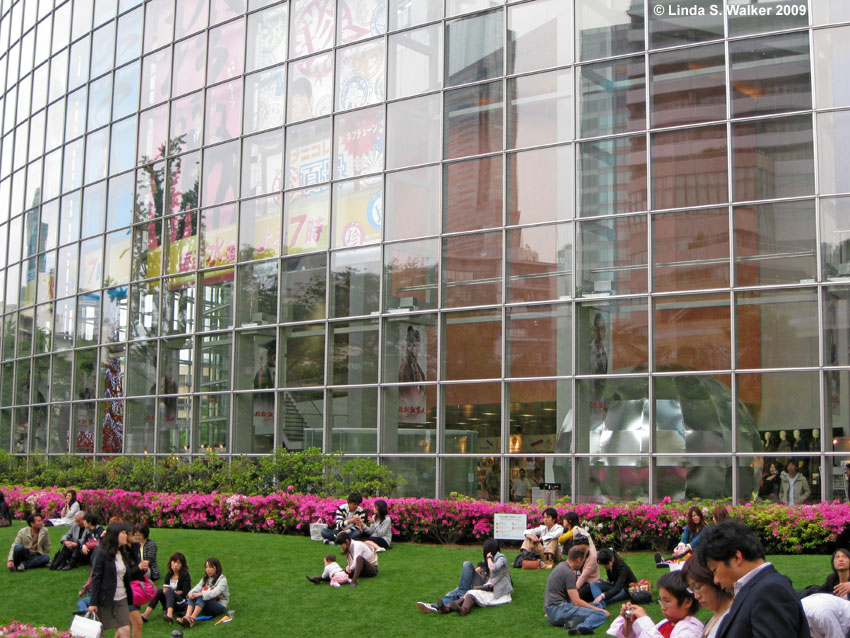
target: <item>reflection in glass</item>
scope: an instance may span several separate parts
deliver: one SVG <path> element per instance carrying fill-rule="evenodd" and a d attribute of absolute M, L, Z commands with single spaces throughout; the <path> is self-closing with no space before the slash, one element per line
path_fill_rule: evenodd
<path fill-rule="evenodd" d="M 601 140 L 597 142 L 586 142 L 579 145 L 579 173 L 578 196 L 581 216 L 609 215 L 618 213 L 638 211 L 647 209 L 646 176 L 647 163 L 646 154 L 646 137 L 642 135 L 630 137 Z M 653 181 L 657 179 L 654 174 Z"/>
<path fill-rule="evenodd" d="M 283 137 L 280 131 L 272 131 L 243 139 L 243 150 L 241 192 L 242 196 L 264 195 L 280 189 L 282 181 Z"/>
<path fill-rule="evenodd" d="M 240 243 L 239 256 L 240 261 L 245 260 L 259 259 L 278 256 L 280 252 L 280 232 L 281 220 L 280 201 L 278 196 L 272 196 L 242 202 L 241 206 L 239 239 Z"/>
<path fill-rule="evenodd" d="M 572 72 L 565 70 L 520 77 L 508 80 L 507 91 L 510 98 L 510 107 L 508 111 L 508 120 L 507 147 L 512 148 L 541 145 L 570 140 L 572 136 Z"/>
<path fill-rule="evenodd" d="M 198 405 L 198 447 L 205 446 L 222 452 L 227 451 L 228 441 L 228 432 L 230 409 L 230 395 L 200 395 Z"/>
<path fill-rule="evenodd" d="M 291 450 L 305 449 L 312 446 L 322 448 L 323 439 L 324 391 L 315 391 L 289 392 L 278 393 L 278 403 L 281 407 L 279 411 L 278 432 L 278 446 Z"/>
<path fill-rule="evenodd" d="M 492 310 L 476 311 L 448 313 L 443 315 L 443 341 L 442 345 L 443 359 L 440 364 L 443 372 L 442 379 L 452 380 L 500 378 L 502 361 L 501 348 L 502 326 L 500 312 Z"/>
<path fill-rule="evenodd" d="M 382 375 L 384 383 L 402 383 L 417 384 L 402 390 L 398 400 L 406 399 L 405 405 L 417 406 L 411 411 L 410 422 L 425 423 L 422 419 L 412 417 L 412 412 L 421 416 L 426 389 L 418 383 L 437 380 L 437 320 L 435 314 L 421 314 L 406 316 L 385 318 L 383 326 Z M 417 450 L 406 450 L 412 452 Z"/>
<path fill-rule="evenodd" d="M 292 254 L 327 249 L 329 242 L 330 190 L 327 185 L 303 190 L 286 192 L 284 196 L 284 213 L 285 243 L 284 254 Z"/>
<path fill-rule="evenodd" d="M 384 39 L 378 39 L 369 42 L 344 48 L 338 50 L 335 73 L 336 89 L 336 110 L 346 110 L 377 103 L 384 99 Z"/>
<path fill-rule="evenodd" d="M 382 107 L 376 107 L 347 114 L 335 116 L 334 130 L 336 134 L 334 150 L 334 177 L 341 178 L 359 176 L 377 172 L 383 169 L 384 161 L 383 153 L 384 141 L 384 111 Z"/>
<path fill-rule="evenodd" d="M 572 296 L 572 224 L 560 224 L 556 226 L 540 226 L 511 229 L 507 232 L 508 251 L 507 262 L 508 288 L 508 302 L 537 301 L 568 298 Z"/>
<path fill-rule="evenodd" d="M 283 261 L 281 267 L 282 273 L 280 293 L 280 315 L 282 321 L 301 321 L 315 319 L 323 319 L 325 315 L 325 301 L 327 256 L 324 252 L 316 254 L 290 258 Z"/>
<path fill-rule="evenodd" d="M 830 194 L 850 191 L 850 165 L 844 151 L 850 143 L 850 111 L 840 111 L 836 112 L 822 113 L 817 114 L 818 142 L 818 186 L 820 194 Z"/>
<path fill-rule="evenodd" d="M 581 61 L 624 54 L 644 50 L 644 22 L 643 7 L 630 0 L 577 0 L 575 5 L 576 17 L 576 30 L 578 58 Z"/>
<path fill-rule="evenodd" d="M 655 457 L 654 462 L 655 467 L 654 478 L 655 482 L 654 493 L 656 500 L 661 501 L 667 497 L 675 502 L 684 502 L 695 498 L 706 499 L 723 499 L 732 493 L 732 462 L 730 457 L 674 457 Z M 743 481 L 750 487 L 754 486 L 753 475 L 741 472 L 738 479 Z M 710 451 L 718 451 L 722 448 L 714 448 Z M 739 490 L 744 489 L 739 482 Z"/>
<path fill-rule="evenodd" d="M 333 103 L 332 99 L 333 85 L 333 53 L 325 53 L 288 64 L 288 70 L 289 76 L 287 86 L 287 122 L 291 123 L 331 113 Z"/>
<path fill-rule="evenodd" d="M 206 38 L 204 33 L 177 43 L 174 48 L 174 67 L 172 73 L 172 96 L 178 96 L 202 88 L 204 84 L 203 75 L 197 71 L 204 68 L 206 56 Z"/>
<path fill-rule="evenodd" d="M 243 118 L 243 132 L 247 134 L 267 129 L 280 127 L 284 123 L 285 93 L 285 67 L 283 65 L 265 71 L 246 76 Z"/>
<path fill-rule="evenodd" d="M 559 432 L 560 427 L 570 415 L 572 406 L 571 385 L 569 380 L 537 380 L 533 381 L 511 382 L 507 384 L 507 402 L 510 407 L 510 423 L 508 449 L 508 453 L 539 453 L 554 452 L 569 453 L 571 449 L 570 436 L 560 437 Z M 540 482 L 543 475 L 553 473 L 566 480 L 562 484 L 562 495 L 565 487 L 569 482 L 569 473 L 570 461 L 568 457 L 540 459 L 533 469 L 528 470 L 528 478 Z"/>
<path fill-rule="evenodd" d="M 453 232 L 486 229 L 502 225 L 502 196 L 503 192 L 501 155 L 453 163 L 444 165 L 443 232 Z"/>
<path fill-rule="evenodd" d="M 650 58 L 652 109 L 652 127 L 673 126 L 726 119 L 726 99 L 725 54 L 723 44 L 677 50 L 669 53 L 653 54 Z"/>
<path fill-rule="evenodd" d="M 290 26 L 289 47 L 290 58 L 295 58 L 328 48 L 333 45 L 334 35 L 334 0 L 292 0 L 290 12 Z"/>
<path fill-rule="evenodd" d="M 171 64 L 172 60 L 171 53 L 171 47 L 166 47 L 161 50 L 145 56 L 142 62 L 141 91 L 140 109 L 161 103 L 169 97 L 171 85 Z"/>
<path fill-rule="evenodd" d="M 850 86 L 840 79 L 846 76 L 850 62 L 850 26 L 828 29 L 820 29 L 813 31 L 815 64 L 816 107 L 821 108 L 850 106 Z M 850 21 L 850 13 L 845 17 L 834 22 Z M 839 5 L 845 9 L 847 5 L 835 2 L 836 10 Z M 819 4 L 821 8 L 827 6 L 828 0 Z M 812 14 L 816 13 L 815 6 Z"/>
<path fill-rule="evenodd" d="M 571 308 L 569 304 L 553 305 L 548 304 L 525 307 L 512 307 L 507 312 L 505 331 L 506 337 L 506 376 L 513 377 L 564 376 L 572 373 L 572 319 Z"/>
<path fill-rule="evenodd" d="M 446 43 L 445 82 L 447 87 L 496 77 L 503 72 L 503 53 L 504 13 L 499 10 L 450 21 L 446 23 Z"/>
<path fill-rule="evenodd" d="M 353 247 L 377 243 L 381 240 L 382 217 L 382 176 L 371 177 L 371 178 L 350 180 L 334 184 L 334 195 L 332 209 L 334 232 L 334 247 Z"/>
<path fill-rule="evenodd" d="M 572 61 L 571 4 L 555 0 L 541 0 L 508 8 L 508 74 L 520 73 L 565 65 Z"/>
<path fill-rule="evenodd" d="M 405 483 L 397 486 L 390 495 L 394 498 L 434 498 L 436 481 L 436 461 L 434 457 L 427 458 L 408 456 L 400 457 L 382 457 L 381 463 L 396 475 L 406 477 Z M 417 4 L 424 4 L 423 0 L 417 0 Z M 386 443 L 382 441 L 382 445 L 386 447 Z"/>
<path fill-rule="evenodd" d="M 239 189 L 239 140 L 203 150 L 204 151 L 203 166 L 203 202 L 205 206 L 218 204 L 238 198 Z"/>
<path fill-rule="evenodd" d="M 384 211 L 385 240 L 407 239 L 430 235 L 439 234 L 441 205 L 441 170 L 439 165 L 386 174 L 386 195 Z"/>
<path fill-rule="evenodd" d="M 616 372 L 623 373 L 646 371 L 648 363 L 648 316 L 646 299 L 590 302 L 577 305 L 578 337 L 576 350 L 577 360 L 577 374 L 608 375 Z M 604 382 L 596 381 L 599 391 L 604 387 Z"/>
<path fill-rule="evenodd" d="M 730 309 L 728 295 L 689 295 L 685 296 L 659 298 L 654 305 L 655 371 L 730 369 L 731 363 Z M 739 344 L 742 337 L 741 328 L 739 324 Z"/>
<path fill-rule="evenodd" d="M 410 27 L 440 19 L 443 15 L 443 0 L 389 0 L 389 27 L 391 31 Z"/>
<path fill-rule="evenodd" d="M 161 323 L 162 334 L 177 334 L 190 333 L 194 331 L 195 296 L 195 274 L 189 274 L 163 280 L 163 289 Z"/>
<path fill-rule="evenodd" d="M 648 252 L 646 215 L 619 217 L 619 218 L 580 222 L 576 231 L 577 275 L 577 294 L 585 296 L 647 292 L 647 266 Z"/>
<path fill-rule="evenodd" d="M 730 37 L 744 34 L 778 30 L 804 26 L 808 26 L 808 12 L 806 4 L 795 0 L 727 0 L 727 11 Z M 747 12 L 745 5 L 761 5 L 771 10 L 770 19 L 765 19 L 763 14 Z M 812 2 L 812 9 L 824 3 L 821 1 Z"/>
<path fill-rule="evenodd" d="M 71 404 L 65 403 L 58 404 L 54 403 L 50 409 L 50 434 L 47 451 L 51 454 L 67 454 L 69 450 L 71 415 Z M 0 434 L 2 434 L 2 416 L 0 416 Z M 136 451 L 128 447 L 127 452 Z"/>
<path fill-rule="evenodd" d="M 328 391 L 328 420 L 331 438 L 331 449 L 359 453 L 377 453 L 377 387 L 367 388 L 337 389 Z"/>
<path fill-rule="evenodd" d="M 572 179 L 573 153 L 572 145 L 513 153 L 507 156 L 507 181 L 508 185 L 507 224 L 514 225 L 568 219 L 573 216 L 573 183 Z"/>
<path fill-rule="evenodd" d="M 653 209 L 661 209 L 719 203 L 728 201 L 728 178 L 726 125 L 683 130 L 652 134 L 653 173 L 652 178 Z"/>
<path fill-rule="evenodd" d="M 278 262 L 275 260 L 239 266 L 236 311 L 236 326 L 252 326 L 276 323 L 277 306 Z"/>
<path fill-rule="evenodd" d="M 818 362 L 818 313 L 816 288 L 745 293 L 737 293 L 736 298 L 737 347 L 737 368 L 773 368 L 799 366 L 815 366 Z"/>
<path fill-rule="evenodd" d="M 324 384 L 324 362 L 325 332 L 323 324 L 306 324 L 281 329 L 280 337 L 281 367 L 277 386 L 292 388 L 306 386 L 315 386 Z"/>
<path fill-rule="evenodd" d="M 386 245 L 384 251 L 384 308 L 389 311 L 437 309 L 438 300 L 439 278 L 439 239 L 432 239 L 412 242 L 395 243 Z"/>
<path fill-rule="evenodd" d="M 721 39 L 724 35 L 722 6 L 718 6 L 714 0 L 650 0 L 649 12 L 650 48 L 654 49 L 670 46 Z M 696 15 L 689 14 L 696 9 Z"/>
<path fill-rule="evenodd" d="M 500 500 L 501 474 L 501 458 L 492 457 L 447 457 L 440 460 L 441 476 L 439 498 L 447 498 L 453 493 L 474 498 L 496 501 Z M 458 429 L 457 434 L 447 439 L 447 445 L 453 452 L 462 443 L 469 446 L 470 434 L 463 434 L 466 430 Z"/>
<path fill-rule="evenodd" d="M 157 400 L 153 398 L 143 399 L 127 400 L 125 404 L 126 415 L 124 449 L 125 453 L 145 454 L 154 452 L 154 431 L 157 406 Z"/>
<path fill-rule="evenodd" d="M 211 84 L 232 78 L 242 73 L 244 60 L 245 32 L 245 26 L 244 19 L 239 19 L 210 30 L 209 35 L 208 51 L 206 68 L 207 84 Z"/>
<path fill-rule="evenodd" d="M 199 148 L 201 144 L 203 108 L 203 92 L 199 92 L 171 102 L 171 129 L 170 138 L 176 151 L 183 150 L 189 151 Z"/>
<path fill-rule="evenodd" d="M 767 284 L 800 283 L 809 280 L 814 281 L 817 272 L 816 251 L 816 226 L 814 200 L 735 207 L 734 216 L 736 271 L 736 284 L 747 286 Z M 822 228 L 821 232 L 822 252 L 824 259 L 824 274 L 828 277 L 837 271 L 830 268 L 830 246 L 833 236 L 829 229 L 830 224 L 827 200 L 822 200 L 821 209 Z M 839 261 L 832 264 L 832 268 L 839 268 Z"/>
<path fill-rule="evenodd" d="M 262 454 L 272 452 L 274 445 L 275 421 L 275 392 L 261 392 L 235 395 L 235 400 L 233 424 L 233 452 L 244 454 Z"/>
<path fill-rule="evenodd" d="M 378 323 L 377 318 L 359 321 L 329 323 L 329 384 L 343 385 L 378 383 L 378 360 L 379 356 Z"/>
<path fill-rule="evenodd" d="M 330 181 L 331 177 L 330 157 L 331 153 L 330 128 L 331 124 L 330 117 L 301 124 L 287 127 L 286 133 L 284 181 L 284 188 L 302 187 L 315 185 Z"/>
<path fill-rule="evenodd" d="M 380 304 L 380 281 L 381 273 L 380 250 L 378 246 L 351 250 L 333 252 L 331 259 L 331 273 L 332 289 L 330 299 L 329 317 L 339 317 L 368 315 L 379 310 Z"/>
<path fill-rule="evenodd" d="M 443 239 L 442 299 L 444 307 L 455 307 L 493 304 L 501 302 L 502 276 L 502 232 L 493 232 L 447 237 Z"/>
<path fill-rule="evenodd" d="M 199 389 L 204 392 L 231 390 L 232 359 L 231 354 L 232 339 L 230 334 L 225 333 L 201 337 L 199 343 L 200 354 L 199 365 Z"/>
<path fill-rule="evenodd" d="M 237 80 L 206 89 L 205 144 L 212 144 L 239 136 L 242 119 L 242 80 Z M 195 117 L 193 112 L 192 120 L 194 123 Z"/>
<path fill-rule="evenodd" d="M 653 217 L 654 291 L 691 290 L 705 288 L 725 287 L 729 285 L 730 272 L 729 265 L 729 237 L 728 208 L 659 214 Z"/>
<path fill-rule="evenodd" d="M 466 454 L 500 454 L 502 446 L 501 433 L 501 385 L 497 383 L 471 383 L 469 384 L 454 384 L 442 386 L 445 430 L 444 452 Z M 482 486 L 486 489 L 488 498 L 498 498 L 498 474 L 488 478 L 487 484 Z M 495 480 L 495 492 L 494 485 L 489 483 L 489 479 Z"/>
<path fill-rule="evenodd" d="M 409 100 L 391 103 L 387 107 L 387 138 L 386 163 L 388 169 L 397 168 L 439 161 L 440 157 L 441 110 L 439 93 Z"/>
<path fill-rule="evenodd" d="M 495 82 L 445 92 L 444 100 L 444 117 L 443 152 L 445 160 L 502 150 L 503 145 L 502 136 L 503 86 L 501 82 Z"/>
<path fill-rule="evenodd" d="M 205 331 L 228 328 L 232 326 L 233 301 L 233 284 L 234 272 L 232 268 L 204 272 L 201 276 L 201 329 Z"/>
<path fill-rule="evenodd" d="M 275 64 L 285 62 L 287 47 L 287 25 L 288 5 L 282 4 L 263 11 L 251 14 L 248 17 L 246 72 Z"/>
<path fill-rule="evenodd" d="M 389 36 L 388 71 L 388 99 L 394 99 L 416 95 L 441 88 L 442 84 L 442 26 L 438 24 Z M 425 0 L 419 0 L 416 5 L 425 5 Z"/>

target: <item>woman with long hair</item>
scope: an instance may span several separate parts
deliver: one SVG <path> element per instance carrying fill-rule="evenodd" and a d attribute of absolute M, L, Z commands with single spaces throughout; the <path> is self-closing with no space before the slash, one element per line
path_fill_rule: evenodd
<path fill-rule="evenodd" d="M 831 564 L 833 572 L 827 578 L 824 584 L 821 588 L 821 593 L 826 593 L 833 594 L 847 600 L 850 595 L 850 550 L 843 548 L 839 548 L 833 554 L 831 558 Z"/>
<path fill-rule="evenodd" d="M 12 516 L 10 509 L 5 499 L 4 495 L 2 491 L 0 491 L 0 527 L 6 527 L 11 526 Z"/>
<path fill-rule="evenodd" d="M 94 553 L 92 558 L 90 603 L 88 608 L 90 612 L 97 614 L 105 629 L 116 629 L 116 638 L 130 638 L 130 628 L 129 605 L 132 601 L 132 593 L 125 556 L 121 549 L 127 547 L 129 542 L 127 526 L 122 523 L 114 523 L 109 525 L 103 538 Z"/>
<path fill-rule="evenodd" d="M 158 603 L 162 603 L 165 609 L 165 613 L 163 617 L 166 622 L 173 623 L 175 619 L 175 612 L 185 608 L 188 593 L 191 587 L 191 581 L 185 555 L 177 551 L 169 558 L 168 567 L 163 584 L 158 590 L 157 594 L 142 615 L 143 621 L 147 621 Z"/>
<path fill-rule="evenodd" d="M 683 531 L 679 544 L 675 549 L 672 556 L 673 560 L 682 558 L 692 551 L 698 544 L 700 535 L 708 526 L 704 513 L 700 507 L 696 506 L 691 506 L 687 512 L 686 525 Z M 667 568 L 668 564 L 662 557 L 660 552 L 655 552 L 656 565 L 660 568 Z"/>
<path fill-rule="evenodd" d="M 714 638 L 724 617 L 731 607 L 733 600 L 732 596 L 723 589 L 716 586 L 714 582 L 714 577 L 711 571 L 700 563 L 695 554 L 692 554 L 691 558 L 686 562 L 681 571 L 681 575 L 686 581 L 695 598 L 701 606 L 713 612 L 713 616 L 705 624 L 701 638 Z"/>
<path fill-rule="evenodd" d="M 608 580 L 590 583 L 590 588 L 593 595 L 593 603 L 600 604 L 604 608 L 611 603 L 629 599 L 629 594 L 628 590 L 629 584 L 638 580 L 630 567 L 613 548 L 602 548 L 597 555 L 597 563 L 606 570 Z"/>
<path fill-rule="evenodd" d="M 188 594 L 187 611 L 183 618 L 178 619 L 178 623 L 187 628 L 193 627 L 202 610 L 207 616 L 214 617 L 225 613 L 230 597 L 227 578 L 223 575 L 222 565 L 217 558 L 211 557 L 206 560 L 205 565 L 204 576 Z"/>
<path fill-rule="evenodd" d="M 363 532 L 369 536 L 360 539 L 373 547 L 374 550 L 380 552 L 389 549 L 392 541 L 392 521 L 388 514 L 388 507 L 386 501 L 382 499 L 377 499 L 373 505 L 373 511 L 372 524 L 367 526 L 360 520 L 358 524 Z"/>
<path fill-rule="evenodd" d="M 467 615 L 475 606 L 488 607 L 506 604 L 512 601 L 511 595 L 513 588 L 506 557 L 501 553 L 499 544 L 497 540 L 491 538 L 484 542 L 483 551 L 484 558 L 487 562 L 489 577 L 485 584 L 467 591 L 462 599 L 456 600 L 452 603 L 452 609 L 456 610 L 462 616 Z"/>

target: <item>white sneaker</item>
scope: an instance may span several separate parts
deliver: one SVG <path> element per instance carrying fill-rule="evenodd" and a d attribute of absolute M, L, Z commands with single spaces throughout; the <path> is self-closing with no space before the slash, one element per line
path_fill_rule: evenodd
<path fill-rule="evenodd" d="M 337 581 L 332 581 L 330 584 L 331 587 L 339 588 L 341 586 L 340 583 L 336 582 Z"/>
<path fill-rule="evenodd" d="M 425 613 L 438 613 L 438 609 L 435 605 L 423 602 L 417 602 L 416 605 L 419 610 Z"/>
<path fill-rule="evenodd" d="M 378 547 L 375 551 L 377 553 L 381 553 L 386 551 L 386 549 L 382 547 Z"/>

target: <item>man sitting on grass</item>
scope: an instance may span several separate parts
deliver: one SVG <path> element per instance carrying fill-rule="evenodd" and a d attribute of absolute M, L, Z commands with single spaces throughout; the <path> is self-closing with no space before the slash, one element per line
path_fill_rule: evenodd
<path fill-rule="evenodd" d="M 22 572 L 28 569 L 46 566 L 50 560 L 50 540 L 48 532 L 44 527 L 42 514 L 34 513 L 29 515 L 26 519 L 28 526 L 19 530 L 11 546 L 7 561 L 8 570 Z"/>
<path fill-rule="evenodd" d="M 525 538 L 520 549 L 524 551 L 534 551 L 544 557 L 545 569 L 552 569 L 555 563 L 561 560 L 561 553 L 558 539 L 564 532 L 563 527 L 557 523 L 557 512 L 553 507 L 548 507 L 543 512 L 543 524 L 537 527 L 525 530 L 524 534 Z"/>
<path fill-rule="evenodd" d="M 368 523 L 368 512 L 361 506 L 363 499 L 361 495 L 357 492 L 352 492 L 348 497 L 346 503 L 339 505 L 336 511 L 334 522 L 321 530 L 321 534 L 324 540 L 325 544 L 332 544 L 336 536 L 342 532 L 346 532 L 350 538 L 357 539 L 363 536 L 368 536 L 358 527 L 358 522 Z"/>
<path fill-rule="evenodd" d="M 346 571 L 351 579 L 350 587 L 357 587 L 359 577 L 373 577 L 378 575 L 378 555 L 367 543 L 351 539 L 348 533 L 343 532 L 336 537 L 335 542 L 341 549 L 347 561 Z"/>
<path fill-rule="evenodd" d="M 609 616 L 608 612 L 581 599 L 576 584 L 576 572 L 581 570 L 588 555 L 588 547 L 585 545 L 573 546 L 568 552 L 566 562 L 559 564 L 551 573 L 547 582 L 543 608 L 547 618 L 552 625 L 566 627 L 569 631 L 569 635 L 590 635 L 594 633 L 594 629 L 604 624 Z"/>

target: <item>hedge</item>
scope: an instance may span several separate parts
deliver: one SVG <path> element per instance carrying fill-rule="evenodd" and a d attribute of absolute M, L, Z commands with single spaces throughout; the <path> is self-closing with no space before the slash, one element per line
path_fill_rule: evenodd
<path fill-rule="evenodd" d="M 98 513 L 104 519 L 117 515 L 128 521 L 143 521 L 154 527 L 230 530 L 286 534 L 308 534 L 310 522 L 331 520 L 340 500 L 295 493 L 293 485 L 287 489 L 267 495 L 249 496 L 213 492 L 208 494 L 153 492 L 144 493 L 120 490 L 80 490 L 77 495 L 84 509 Z M 521 513 L 529 516 L 529 526 L 538 524 L 542 507 L 538 505 L 485 502 L 464 498 L 444 500 L 417 498 L 387 499 L 395 536 L 400 540 L 429 543 L 452 543 L 477 542 L 491 535 L 494 512 Z M 729 506 L 730 514 L 751 527 L 771 554 L 828 553 L 848 540 L 847 524 L 850 519 L 850 504 L 835 502 L 790 507 L 776 504 L 746 504 Z M 632 503 L 599 505 L 589 504 L 556 507 L 560 515 L 571 510 L 578 514 L 584 526 L 590 529 L 598 546 L 612 546 L 621 550 L 671 550 L 679 540 L 688 508 L 695 503 L 672 503 L 667 500 L 657 504 Z M 35 489 L 12 486 L 3 490 L 16 519 L 24 519 L 29 512 L 38 511 L 49 517 L 58 516 L 64 501 L 62 489 Z M 708 511 L 717 504 L 703 500 L 699 505 Z M 368 498 L 363 504 L 370 508 L 372 500 Z"/>

